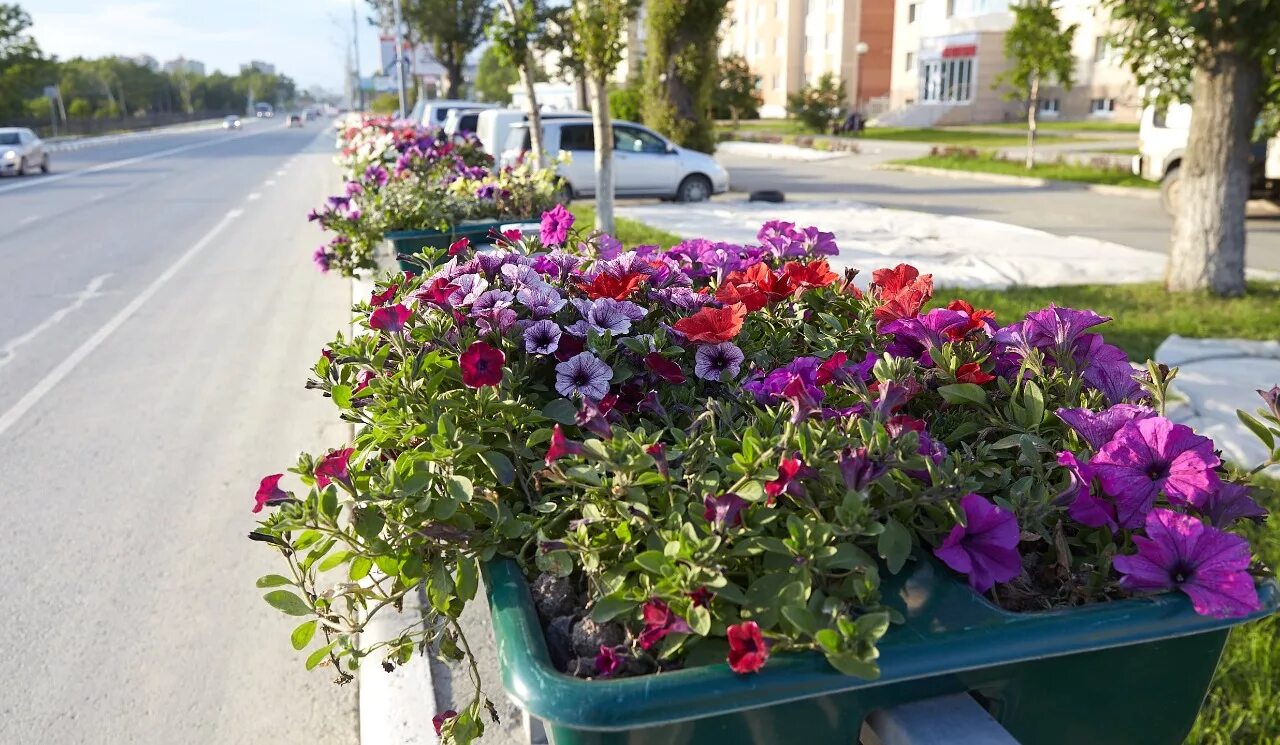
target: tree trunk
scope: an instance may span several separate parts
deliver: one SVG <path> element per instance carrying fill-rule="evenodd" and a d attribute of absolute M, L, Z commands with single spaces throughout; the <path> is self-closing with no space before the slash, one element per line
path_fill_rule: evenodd
<path fill-rule="evenodd" d="M 1207 289 L 1220 296 L 1238 296 L 1245 292 L 1245 212 L 1250 189 L 1250 142 L 1258 110 L 1259 66 L 1220 46 L 1206 64 L 1196 69 L 1193 80 L 1194 103 L 1187 146 L 1182 161 L 1166 287 L 1171 293 Z"/>
<path fill-rule="evenodd" d="M 593 98 L 592 106 L 595 149 L 596 193 L 596 229 L 612 235 L 614 231 L 614 201 L 613 140 L 608 100 L 607 79 L 602 76 L 592 76 L 591 83 Z"/>
<path fill-rule="evenodd" d="M 525 38 L 525 50 L 522 58 L 516 61 L 520 80 L 526 95 L 526 116 L 529 127 L 532 164 L 537 168 L 543 167 L 544 159 L 543 134 L 541 124 L 540 108 L 537 99 L 535 84 L 536 61 L 531 47 Z M 503 0 L 503 5 L 513 25 L 519 26 L 519 13 L 515 0 Z"/>
<path fill-rule="evenodd" d="M 1039 88 L 1039 76 L 1033 76 L 1031 80 L 1027 112 L 1028 129 L 1027 148 L 1025 164 L 1027 170 L 1033 170 L 1035 162 L 1035 149 L 1038 120 Z"/>
<path fill-rule="evenodd" d="M 446 92 L 443 98 L 453 100 L 457 100 L 461 98 L 461 88 L 463 76 L 463 59 L 459 57 L 455 57 L 446 64 L 446 69 L 447 83 Z"/>

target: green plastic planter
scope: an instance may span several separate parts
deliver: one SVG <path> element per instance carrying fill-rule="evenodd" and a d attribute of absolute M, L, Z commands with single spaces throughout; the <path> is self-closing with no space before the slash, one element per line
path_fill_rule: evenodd
<path fill-rule="evenodd" d="M 395 269 L 419 273 L 423 269 L 418 264 L 398 258 L 402 255 L 416 254 L 424 248 L 446 248 L 454 242 L 463 237 L 468 238 L 473 246 L 488 246 L 494 243 L 493 231 L 501 230 L 501 226 L 525 222 L 536 222 L 536 220 L 513 219 L 497 221 L 471 222 L 462 222 L 450 230 L 441 231 L 431 230 L 414 230 L 388 231 L 384 236 L 387 251 L 378 257 L 379 268 L 383 270 Z"/>
<path fill-rule="evenodd" d="M 1181 593 L 1123 600 L 1049 612 L 1010 613 L 993 606 L 928 557 L 885 582 L 883 594 L 905 614 L 906 624 L 893 626 L 880 643 L 881 678 L 871 682 L 839 674 L 817 653 L 778 655 L 760 673 L 741 677 L 720 664 L 643 677 L 589 681 L 561 674 L 553 668 L 527 585 L 517 565 L 502 559 L 486 567 L 486 582 L 505 689 L 521 707 L 544 722 L 553 745 L 722 745 L 800 743 L 807 745 L 853 745 L 865 718 L 874 710 L 948 694 L 971 692 L 1022 745 L 1175 745 L 1185 738 L 1204 698 L 1231 626 L 1272 613 L 1280 604 L 1280 592 L 1271 580 L 1258 585 L 1264 610 L 1248 618 L 1222 620 L 1198 616 Z"/>

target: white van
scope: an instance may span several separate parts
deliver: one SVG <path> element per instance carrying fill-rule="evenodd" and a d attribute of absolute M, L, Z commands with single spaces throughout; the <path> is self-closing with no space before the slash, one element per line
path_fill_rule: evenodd
<path fill-rule="evenodd" d="M 441 99 L 425 100 L 419 120 L 424 126 L 443 126 L 450 111 L 456 109 L 483 109 L 496 108 L 497 104 L 461 100 Z"/>
<path fill-rule="evenodd" d="M 1143 112 L 1139 132 L 1139 154 L 1132 159 L 1132 173 L 1150 180 L 1161 182 L 1162 204 L 1168 213 L 1174 214 L 1181 174 L 1181 163 L 1187 145 L 1192 112 L 1189 104 L 1174 104 L 1161 109 L 1149 105 Z M 1280 136 L 1266 141 L 1253 142 L 1251 152 L 1251 198 L 1280 201 Z"/>
<path fill-rule="evenodd" d="M 497 160 L 507 140 L 511 127 L 527 121 L 527 114 L 523 109 L 506 108 L 481 111 L 478 117 L 475 132 L 483 145 L 483 149 Z M 590 112 L 577 110 L 566 111 L 541 111 L 541 119 L 546 120 L 561 118 L 573 118 L 590 117 Z"/>
<path fill-rule="evenodd" d="M 639 197 L 647 196 L 686 202 L 698 202 L 729 189 L 728 172 L 710 155 L 678 146 L 639 124 L 616 120 L 612 123 L 614 140 L 614 170 L 615 192 L 616 196 Z M 594 196 L 596 182 L 594 163 L 595 151 L 593 123 L 588 117 L 547 118 L 543 123 L 543 144 L 549 158 L 563 151 L 572 159 L 558 166 L 557 173 L 564 181 L 563 202 L 575 196 Z M 503 166 L 515 164 L 530 148 L 529 124 L 521 123 L 511 127 L 499 164 Z"/>

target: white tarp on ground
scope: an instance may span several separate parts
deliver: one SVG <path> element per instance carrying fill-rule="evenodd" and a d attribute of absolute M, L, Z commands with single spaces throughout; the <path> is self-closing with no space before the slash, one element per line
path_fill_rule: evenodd
<path fill-rule="evenodd" d="M 771 219 L 788 220 L 802 227 L 812 225 L 835 234 L 841 252 L 832 266 L 860 268 L 862 282 L 868 281 L 872 270 L 905 262 L 914 265 L 923 273 L 932 273 L 938 286 L 987 288 L 1157 281 L 1162 278 L 1165 256 L 1104 241 L 1076 236 L 1062 237 L 1037 230 L 985 220 L 882 208 L 856 202 L 802 202 L 775 204 L 736 200 L 688 204 L 666 204 L 619 207 L 618 214 L 688 238 L 698 237 L 737 243 L 754 243 L 760 224 Z"/>
<path fill-rule="evenodd" d="M 819 150 L 818 149 L 781 143 L 766 143 L 743 141 L 724 141 L 716 145 L 717 152 L 725 154 L 774 159 L 806 161 L 817 161 L 846 157 L 851 153 Z"/>
<path fill-rule="evenodd" d="M 1201 434 L 1213 439 L 1226 460 L 1251 468 L 1265 461 L 1268 455 L 1262 443 L 1239 422 L 1235 411 L 1242 409 L 1252 414 L 1264 405 L 1256 392 L 1280 385 L 1280 342 L 1230 339 L 1190 339 L 1174 335 L 1165 340 L 1155 352 L 1156 361 L 1180 369 L 1172 387 L 1183 400 L 1169 406 L 1168 413 L 1171 419 L 1187 424 Z M 1280 467 L 1269 469 L 1268 474 L 1280 476 Z"/>

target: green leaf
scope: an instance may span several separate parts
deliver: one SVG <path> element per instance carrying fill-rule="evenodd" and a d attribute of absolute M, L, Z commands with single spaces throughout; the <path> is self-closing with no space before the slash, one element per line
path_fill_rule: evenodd
<path fill-rule="evenodd" d="M 369 557 L 361 555 L 353 559 L 350 565 L 348 574 L 351 581 L 358 581 L 369 575 L 373 565 L 373 561 Z"/>
<path fill-rule="evenodd" d="M 891 574 L 896 574 L 901 570 L 911 550 L 911 537 L 909 531 L 898 520 L 890 518 L 885 524 L 885 530 L 878 536 L 877 551 L 885 561 Z"/>
<path fill-rule="evenodd" d="M 313 612 L 311 607 L 297 595 L 287 590 L 275 590 L 264 595 L 265 600 L 274 607 L 289 615 L 298 616 L 304 616 L 309 615 Z"/>
<path fill-rule="evenodd" d="M 817 631 L 814 635 L 815 640 L 826 653 L 838 653 L 841 646 L 841 638 L 838 632 L 830 628 L 824 628 Z"/>
<path fill-rule="evenodd" d="M 558 398 L 548 403 L 542 410 L 542 415 L 561 424 L 568 425 L 576 424 L 577 409 L 568 399 L 562 398 Z"/>
<path fill-rule="evenodd" d="M 337 642 L 335 641 L 327 645 L 318 649 L 310 655 L 306 661 L 305 666 L 307 670 L 312 670 L 322 662 Z"/>
<path fill-rule="evenodd" d="M 843 652 L 836 654 L 828 654 L 827 659 L 830 664 L 839 671 L 847 675 L 869 680 L 879 679 L 880 672 L 877 664 L 859 659 L 853 652 Z"/>
<path fill-rule="evenodd" d="M 781 612 L 782 617 L 802 632 L 811 635 L 817 634 L 818 621 L 815 615 L 804 606 L 792 605 L 789 604 L 782 607 Z"/>
<path fill-rule="evenodd" d="M 709 609 L 705 607 L 695 605 L 690 609 L 688 621 L 690 627 L 694 633 L 700 636 L 707 636 L 711 630 L 711 615 Z"/>
<path fill-rule="evenodd" d="M 314 636 L 318 622 L 317 620 L 310 620 L 298 626 L 291 634 L 291 642 L 294 649 L 300 651 L 308 645 Z"/>
<path fill-rule="evenodd" d="M 593 607 L 591 613 L 592 619 L 599 623 L 605 623 L 622 614 L 632 610 L 638 605 L 635 601 L 615 596 L 606 596 L 597 601 Z"/>
<path fill-rule="evenodd" d="M 343 550 L 335 553 L 329 556 L 319 564 L 318 570 L 322 572 L 328 571 L 347 561 L 350 556 L 350 551 Z"/>
<path fill-rule="evenodd" d="M 270 574 L 262 577 L 257 580 L 256 584 L 258 588 L 268 588 L 294 584 L 292 581 L 280 575 Z"/>
<path fill-rule="evenodd" d="M 938 391 L 945 401 L 954 404 L 968 403 L 980 405 L 985 404 L 987 399 L 985 390 L 976 384 L 968 383 L 958 383 L 939 387 Z"/>
<path fill-rule="evenodd" d="M 866 614 L 858 617 L 855 623 L 856 630 L 860 638 L 873 642 L 881 638 L 889 628 L 890 621 L 888 612 L 877 612 Z"/>
<path fill-rule="evenodd" d="M 448 491 L 451 497 L 460 502 L 469 502 L 475 490 L 470 479 L 464 476 L 454 474 L 449 477 L 448 482 Z"/>
<path fill-rule="evenodd" d="M 328 517 L 336 517 L 338 512 L 338 500 L 336 487 L 331 486 L 324 489 L 319 496 L 318 508 L 321 515 Z"/>
<path fill-rule="evenodd" d="M 1237 410 L 1237 415 L 1241 422 L 1263 442 L 1268 451 L 1275 448 L 1275 441 L 1274 436 L 1270 429 L 1246 412 L 1242 410 Z"/>
<path fill-rule="evenodd" d="M 348 385 L 334 385 L 331 391 L 331 395 L 335 404 L 341 408 L 349 408 L 352 396 L 352 388 Z"/>
<path fill-rule="evenodd" d="M 355 525 L 356 533 L 367 541 L 372 541 L 378 537 L 385 523 L 383 515 L 376 509 L 367 508 L 360 511 L 356 518 Z"/>
<path fill-rule="evenodd" d="M 457 597 L 465 602 L 471 600 L 475 597 L 478 587 L 479 570 L 475 560 L 469 556 L 459 559 L 455 583 Z"/>
<path fill-rule="evenodd" d="M 1026 411 L 1024 420 L 1028 429 L 1036 429 L 1043 420 L 1045 412 L 1045 404 L 1043 391 L 1032 381 L 1026 381 L 1024 385 L 1022 399 Z"/>
<path fill-rule="evenodd" d="M 508 457 L 501 452 L 489 450 L 481 454 L 481 457 L 493 472 L 499 483 L 504 486 L 514 484 L 515 476 L 515 471 L 512 463 Z"/>
<path fill-rule="evenodd" d="M 634 560 L 636 564 L 646 571 L 655 574 L 663 574 L 665 569 L 670 565 L 670 561 L 662 552 L 651 550 L 640 553 L 636 556 Z"/>

